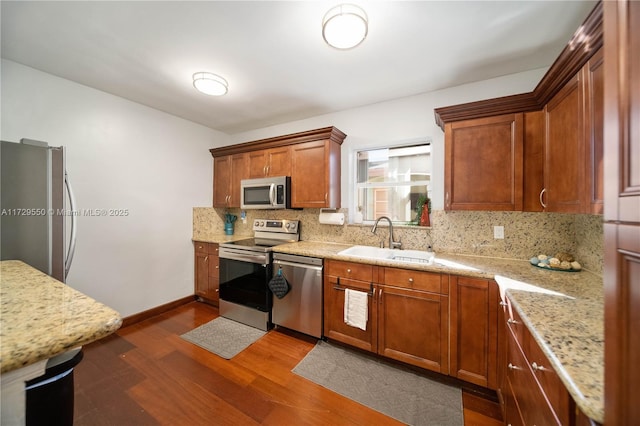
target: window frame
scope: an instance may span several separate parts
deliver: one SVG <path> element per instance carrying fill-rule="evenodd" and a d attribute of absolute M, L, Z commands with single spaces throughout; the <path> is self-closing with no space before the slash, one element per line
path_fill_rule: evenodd
<path fill-rule="evenodd" d="M 370 145 L 364 145 L 352 148 L 351 151 L 350 171 L 349 182 L 351 189 L 349 197 L 349 224 L 369 226 L 373 225 L 375 221 L 366 219 L 359 223 L 355 223 L 355 215 L 359 208 L 358 201 L 358 196 L 360 189 L 365 187 L 370 188 L 413 186 L 424 184 L 427 186 L 428 197 L 432 198 L 431 194 L 433 181 L 433 140 L 429 137 L 419 137 L 390 144 Z M 418 145 L 428 145 L 430 148 L 430 172 L 428 173 L 429 179 L 426 181 L 417 181 L 401 185 L 395 182 L 382 182 L 376 186 L 369 183 L 363 185 L 358 183 L 358 154 L 363 151 L 371 151 L 385 149 L 395 149 L 416 146 Z M 417 224 L 412 221 L 393 221 L 394 226 L 414 226 Z"/>

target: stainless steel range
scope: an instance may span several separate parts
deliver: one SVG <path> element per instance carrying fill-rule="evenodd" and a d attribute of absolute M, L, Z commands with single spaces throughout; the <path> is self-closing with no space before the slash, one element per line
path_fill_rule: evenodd
<path fill-rule="evenodd" d="M 267 331 L 272 327 L 271 317 L 272 303 L 272 294 L 268 287 L 268 283 L 272 276 L 272 247 L 281 244 L 299 241 L 299 221 L 256 219 L 253 223 L 254 237 L 220 244 L 219 249 L 219 265 L 220 279 L 219 294 L 220 298 L 219 311 L 221 316 Z"/>

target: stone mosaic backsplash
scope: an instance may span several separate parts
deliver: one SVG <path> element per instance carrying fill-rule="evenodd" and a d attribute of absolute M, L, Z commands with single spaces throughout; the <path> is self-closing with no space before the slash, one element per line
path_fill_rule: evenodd
<path fill-rule="evenodd" d="M 394 226 L 394 238 L 403 242 L 402 248 L 424 250 L 431 245 L 436 253 L 441 252 L 492 257 L 526 259 L 538 254 L 554 254 L 560 251 L 572 253 L 585 269 L 602 275 L 604 259 L 602 216 L 552 213 L 433 211 L 431 215 L 431 227 L 405 226 Z M 375 235 L 371 232 L 372 225 L 345 224 L 341 226 L 318 224 L 319 209 L 289 210 L 246 210 L 246 224 L 241 219 L 240 209 L 227 209 L 196 207 L 193 211 L 193 240 L 207 240 L 224 232 L 224 213 L 229 212 L 238 216 L 235 226 L 234 235 L 253 236 L 252 221 L 257 218 L 301 220 L 301 240 L 377 246 L 382 241 L 388 246 L 388 226 L 382 221 Z M 504 226 L 505 239 L 493 239 L 493 226 Z M 347 215 L 347 209 L 340 209 Z"/>

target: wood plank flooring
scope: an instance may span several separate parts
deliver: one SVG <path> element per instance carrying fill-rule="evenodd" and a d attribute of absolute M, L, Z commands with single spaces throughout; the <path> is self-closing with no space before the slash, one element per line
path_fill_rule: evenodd
<path fill-rule="evenodd" d="M 141 322 L 122 328 L 115 334 L 85 347 L 83 361 L 75 368 L 75 426 L 128 425 L 399 425 L 397 421 L 306 380 L 291 371 L 314 346 L 316 340 L 298 333 L 282 330 L 274 330 L 230 360 L 223 359 L 182 339 L 180 335 L 219 316 L 216 308 L 199 302 L 192 302 Z M 502 424 L 500 410 L 496 403 L 468 392 L 463 392 L 465 426 L 496 426 Z"/>

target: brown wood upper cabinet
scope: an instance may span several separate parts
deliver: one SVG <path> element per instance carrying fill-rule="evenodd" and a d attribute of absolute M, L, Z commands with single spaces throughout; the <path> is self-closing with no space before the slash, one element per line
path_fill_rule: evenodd
<path fill-rule="evenodd" d="M 214 158 L 214 207 L 240 207 L 240 180 L 247 178 L 261 178 L 271 176 L 291 176 L 292 196 L 292 208 L 339 208 L 341 196 L 340 188 L 341 180 L 341 145 L 346 135 L 335 127 L 328 127 L 213 149 L 209 150 Z"/>
<path fill-rule="evenodd" d="M 221 156 L 223 157 L 214 157 L 213 206 L 226 208 L 235 207 L 240 207 L 240 181 L 248 177 L 249 173 L 248 168 L 248 155 L 245 153 Z"/>
<path fill-rule="evenodd" d="M 544 210 L 550 212 L 603 214 L 603 120 L 604 116 L 603 105 L 603 52 L 600 50 L 594 54 L 580 71 L 558 92 L 544 108 L 544 129 L 543 186 L 538 193 L 539 205 L 533 205 L 532 211 Z M 525 144 L 537 144 L 537 141 L 525 140 Z M 528 159 L 525 161 L 535 161 L 538 159 Z"/>
<path fill-rule="evenodd" d="M 291 150 L 289 146 L 283 146 L 275 148 L 253 151 L 248 153 L 249 171 L 249 178 L 258 178 L 276 176 L 291 176 Z"/>
<path fill-rule="evenodd" d="M 498 116 L 447 123 L 445 127 L 445 210 L 503 210 L 514 211 L 522 210 L 523 170 L 523 113 L 517 113 Z"/>
<path fill-rule="evenodd" d="M 603 20 L 603 2 L 598 2 L 580 28 L 587 43 L 576 46 L 574 40 L 566 46 L 533 91 L 524 93 L 434 109 L 436 122 L 445 131 L 445 210 L 511 210 L 603 214 L 603 146 L 604 100 Z"/>
<path fill-rule="evenodd" d="M 341 203 L 341 184 L 340 180 L 341 156 L 341 146 L 328 139 L 324 140 L 303 143 L 292 146 L 291 180 L 292 184 L 291 203 L 293 208 L 339 208 Z"/>

